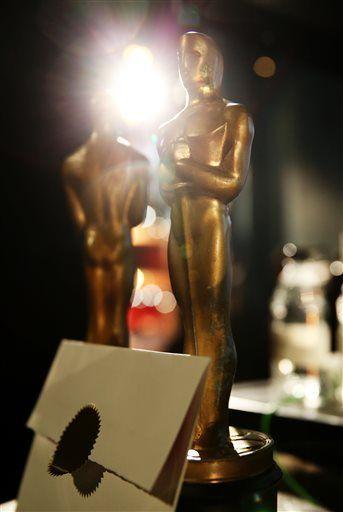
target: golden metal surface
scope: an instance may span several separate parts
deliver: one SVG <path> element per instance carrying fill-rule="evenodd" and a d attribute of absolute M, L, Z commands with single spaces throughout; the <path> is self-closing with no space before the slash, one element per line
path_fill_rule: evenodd
<path fill-rule="evenodd" d="M 253 132 L 253 123 L 244 106 L 222 98 L 220 93 L 223 71 L 223 61 L 221 53 L 213 40 L 207 36 L 196 32 L 189 32 L 180 37 L 179 64 L 180 75 L 188 94 L 187 104 L 183 110 L 160 128 L 159 147 L 161 162 L 160 174 L 162 195 L 171 208 L 171 230 L 168 247 L 169 265 L 172 286 L 180 308 L 185 332 L 184 352 L 210 357 L 212 362 L 209 370 L 195 434 L 193 449 L 199 453 L 200 463 L 190 463 L 186 478 L 195 472 L 201 482 L 200 473 L 208 474 L 204 461 L 218 461 L 215 480 L 228 478 L 230 464 L 240 458 L 230 440 L 228 414 L 228 403 L 236 367 L 236 353 L 230 323 L 231 260 L 230 245 L 230 204 L 239 194 L 245 183 L 248 173 Z M 243 459 L 247 462 L 253 457 L 247 456 Z M 228 460 L 225 464 L 219 461 Z"/>
<path fill-rule="evenodd" d="M 203 455 L 202 451 L 193 450 L 189 450 L 188 457 L 188 463 L 186 477 L 187 483 L 209 483 L 209 484 L 246 479 L 262 473 L 272 466 L 273 462 L 273 449 L 274 443 L 270 437 L 262 433 L 250 430 L 240 429 L 236 429 L 230 426 L 229 433 L 230 435 L 228 440 L 232 448 L 230 452 L 221 457 L 207 457 Z"/>
<path fill-rule="evenodd" d="M 122 137 L 114 138 L 113 131 L 112 104 L 106 96 L 98 96 L 93 102 L 95 125 L 94 131 L 84 145 L 65 160 L 62 170 L 67 196 L 76 225 L 82 231 L 84 238 L 84 263 L 88 290 L 89 320 L 87 338 L 88 342 L 124 346 L 128 346 L 128 332 L 126 318 L 133 286 L 133 279 L 135 269 L 131 238 L 131 228 L 142 222 L 145 216 L 148 178 L 148 163 L 145 157 L 136 151 Z"/>

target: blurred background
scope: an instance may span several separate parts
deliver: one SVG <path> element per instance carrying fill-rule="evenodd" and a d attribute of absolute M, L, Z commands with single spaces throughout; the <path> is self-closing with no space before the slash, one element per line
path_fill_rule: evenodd
<path fill-rule="evenodd" d="M 92 131 L 90 101 L 99 90 L 110 91 L 118 105 L 117 132 L 148 157 L 150 164 L 149 205 L 145 222 L 133 231 L 138 268 L 129 319 L 133 347 L 182 352 L 182 334 L 176 302 L 171 290 L 167 270 L 166 247 L 170 225 L 169 212 L 158 192 L 157 127 L 184 107 L 185 93 L 178 79 L 176 51 L 180 34 L 191 29 L 210 34 L 221 48 L 225 62 L 223 97 L 245 104 L 254 118 L 255 130 L 250 174 L 246 187 L 232 208 L 234 277 L 231 318 L 238 355 L 237 381 L 275 382 L 278 397 L 311 411 L 322 409 L 339 418 L 342 413 L 342 285 L 343 263 L 342 180 L 343 161 L 342 116 L 341 16 L 334 2 L 315 1 L 253 0 L 77 1 L 6 3 L 1 32 L 3 134 L 1 138 L 2 216 L 2 335 L 3 445 L 1 451 L 7 470 L 1 488 L 1 501 L 15 497 L 30 441 L 25 424 L 61 338 L 84 339 L 87 322 L 86 294 L 82 263 L 82 239 L 73 226 L 66 201 L 60 171 L 63 159 L 83 143 Z M 318 445 L 329 437 L 336 442 L 336 431 L 316 430 L 313 438 Z M 237 423 L 253 420 L 237 413 L 233 416 Z M 300 425 L 294 436 L 307 429 Z"/>

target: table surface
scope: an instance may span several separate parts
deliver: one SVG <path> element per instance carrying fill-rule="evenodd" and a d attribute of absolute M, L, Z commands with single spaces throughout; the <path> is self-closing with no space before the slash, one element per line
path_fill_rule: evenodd
<path fill-rule="evenodd" d="M 260 381 L 250 381 L 234 384 L 230 399 L 230 408 L 235 410 L 262 414 L 275 414 L 276 416 L 292 418 L 324 423 L 335 426 L 343 426 L 343 410 L 315 409 L 306 408 L 299 404 L 281 404 L 279 387 L 276 382 L 271 379 Z"/>
<path fill-rule="evenodd" d="M 329 512 L 328 510 L 313 504 L 305 501 L 292 495 L 286 493 L 278 492 L 278 512 Z M 0 512 L 15 512 L 16 508 L 16 500 L 13 500 L 0 505 Z"/>

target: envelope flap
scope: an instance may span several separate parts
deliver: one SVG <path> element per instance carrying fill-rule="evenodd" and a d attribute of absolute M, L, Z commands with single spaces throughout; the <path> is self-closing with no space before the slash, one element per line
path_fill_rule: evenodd
<path fill-rule="evenodd" d="M 101 423 L 100 434 L 91 453 L 91 459 L 147 489 L 151 490 L 166 460 L 209 362 L 209 358 L 119 348 L 68 341 L 62 341 L 38 401 L 27 424 L 37 433 L 58 442 L 64 429 L 78 411 L 88 404 L 93 404 L 99 412 Z"/>

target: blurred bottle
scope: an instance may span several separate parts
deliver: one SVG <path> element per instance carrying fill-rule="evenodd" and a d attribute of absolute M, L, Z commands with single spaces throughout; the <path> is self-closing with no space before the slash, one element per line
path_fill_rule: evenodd
<path fill-rule="evenodd" d="M 339 246 L 339 256 L 337 260 L 333 261 L 330 265 L 330 271 L 333 277 L 336 282 L 336 289 L 338 288 L 338 296 L 336 290 L 336 295 L 335 305 L 336 321 L 335 325 L 336 329 L 335 336 L 335 349 L 343 355 L 343 230 L 339 234 L 338 244 Z"/>
<path fill-rule="evenodd" d="M 333 410 L 335 409 L 343 415 L 343 286 L 342 282 L 343 270 L 343 233 L 341 232 L 339 236 L 339 257 L 330 264 L 330 269 L 331 277 L 328 296 L 332 301 L 332 307 L 334 320 L 333 324 L 334 330 L 334 351 L 326 356 L 322 361 L 320 367 L 320 383 L 321 405 Z"/>
<path fill-rule="evenodd" d="M 343 354 L 343 285 L 342 285 L 340 294 L 337 299 L 336 302 L 336 312 L 338 324 L 337 322 L 336 338 L 337 350 Z"/>
<path fill-rule="evenodd" d="M 331 337 L 328 322 L 328 305 L 325 293 L 325 286 L 330 277 L 329 263 L 322 259 L 315 259 L 310 257 L 294 258 L 297 248 L 292 244 L 286 244 L 283 251 L 287 257 L 277 281 L 276 287 L 272 296 L 270 307 L 272 316 L 271 328 L 272 342 L 272 376 L 277 377 L 293 373 L 318 375 L 321 359 L 331 350 Z M 292 247 L 286 247 L 291 246 L 296 249 L 291 251 Z"/>

